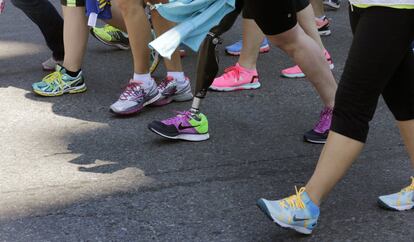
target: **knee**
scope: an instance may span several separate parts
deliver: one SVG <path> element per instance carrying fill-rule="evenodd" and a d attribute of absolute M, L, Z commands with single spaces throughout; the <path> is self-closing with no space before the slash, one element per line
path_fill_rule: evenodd
<path fill-rule="evenodd" d="M 333 114 L 333 120 L 331 130 L 353 139 L 357 140 L 361 142 L 365 142 L 369 131 L 369 124 L 372 119 L 375 112 L 377 102 L 378 98 L 373 97 L 361 96 L 361 92 L 359 92 L 354 89 L 345 87 L 340 85 L 336 94 L 335 101 L 335 106 Z"/>
<path fill-rule="evenodd" d="M 301 35 L 305 34 L 302 29 L 297 26 L 299 25 L 296 25 L 296 26 L 289 30 L 280 34 L 272 36 L 268 36 L 269 39 L 273 45 L 275 45 L 290 55 L 291 54 L 298 48 L 298 41 L 301 36 Z"/>

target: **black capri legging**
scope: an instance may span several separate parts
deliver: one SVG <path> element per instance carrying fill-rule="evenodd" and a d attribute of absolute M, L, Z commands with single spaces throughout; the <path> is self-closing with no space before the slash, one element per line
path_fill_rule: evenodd
<path fill-rule="evenodd" d="M 414 119 L 414 59 L 412 50 L 410 46 L 414 36 L 414 10 L 396 9 L 385 7 L 371 7 L 364 9 L 354 7 L 350 12 L 350 20 L 354 37 L 342 77 L 337 90 L 331 130 L 348 137 L 362 142 L 366 141 L 370 122 L 375 112 L 379 97 L 381 94 L 397 121 L 405 121 Z"/>

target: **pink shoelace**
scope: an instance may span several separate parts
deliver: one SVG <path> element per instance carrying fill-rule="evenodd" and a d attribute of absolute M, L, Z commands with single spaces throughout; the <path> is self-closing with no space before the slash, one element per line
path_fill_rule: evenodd
<path fill-rule="evenodd" d="M 169 124 L 175 124 L 182 121 L 184 119 L 191 119 L 192 113 L 189 111 L 175 111 L 176 115 L 163 121 L 164 123 Z"/>
<path fill-rule="evenodd" d="M 166 88 L 167 85 L 175 79 L 169 76 L 168 76 L 159 84 L 159 88 L 162 89 Z"/>
<path fill-rule="evenodd" d="M 126 85 L 125 90 L 121 93 L 120 98 L 122 100 L 128 100 L 130 97 L 139 96 L 139 91 L 143 89 L 142 88 L 141 86 L 143 83 L 139 81 L 131 80 L 130 80 L 129 84 Z"/>
<path fill-rule="evenodd" d="M 238 66 L 233 66 L 226 68 L 224 71 L 224 78 L 225 76 L 227 80 L 227 77 L 237 80 L 239 79 L 241 71 L 242 71 L 242 68 Z"/>

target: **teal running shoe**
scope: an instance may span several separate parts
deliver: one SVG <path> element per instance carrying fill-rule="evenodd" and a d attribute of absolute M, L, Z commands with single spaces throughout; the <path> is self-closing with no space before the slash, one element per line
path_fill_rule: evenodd
<path fill-rule="evenodd" d="M 414 177 L 411 177 L 412 181 L 411 185 L 401 190 L 400 192 L 388 195 L 380 196 L 378 200 L 378 203 L 380 207 L 387 209 L 399 211 L 409 210 L 413 208 L 414 208 Z"/>
<path fill-rule="evenodd" d="M 77 77 L 72 77 L 67 74 L 65 68 L 58 64 L 56 67 L 56 71 L 46 76 L 40 81 L 32 84 L 33 92 L 39 95 L 44 96 L 60 96 L 66 93 L 70 93 L 71 94 L 84 92 L 87 90 L 81 70 Z"/>
<path fill-rule="evenodd" d="M 299 192 L 295 186 L 296 194 L 287 198 L 275 201 L 267 200 L 262 198 L 257 201 L 257 205 L 266 216 L 277 224 L 283 228 L 289 228 L 303 234 L 311 234 L 317 223 L 318 218 L 320 213 L 319 207 L 313 203 L 305 191 L 304 187 L 299 190 Z"/>

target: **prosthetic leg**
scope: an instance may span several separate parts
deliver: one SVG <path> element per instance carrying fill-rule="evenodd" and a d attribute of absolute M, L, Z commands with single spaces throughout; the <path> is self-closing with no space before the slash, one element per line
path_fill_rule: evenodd
<path fill-rule="evenodd" d="M 200 108 L 201 100 L 206 96 L 208 88 L 212 83 L 217 74 L 219 69 L 218 64 L 218 59 L 216 53 L 216 46 L 221 43 L 220 36 L 231 28 L 235 22 L 242 9 L 242 5 L 237 1 L 235 10 L 225 16 L 217 26 L 211 29 L 201 46 L 199 51 L 197 65 L 196 82 L 194 99 L 191 107 L 190 112 L 194 113 L 198 113 Z"/>
<path fill-rule="evenodd" d="M 218 64 L 218 59 L 216 55 L 216 46 L 221 42 L 219 37 L 232 27 L 242 9 L 243 0 L 236 0 L 236 9 L 225 16 L 218 25 L 211 29 L 202 44 L 198 55 L 195 92 L 193 101 L 190 111 L 180 112 L 174 117 L 161 121 L 154 121 L 149 124 L 148 127 L 151 131 L 163 137 L 170 139 L 177 139 L 189 141 L 203 141 L 209 139 L 208 126 L 208 122 L 206 116 L 199 111 L 201 100 L 206 96 L 208 88 L 212 83 L 217 74 L 219 69 Z"/>

